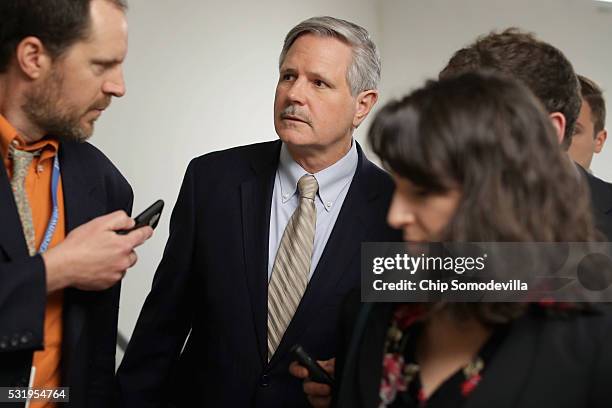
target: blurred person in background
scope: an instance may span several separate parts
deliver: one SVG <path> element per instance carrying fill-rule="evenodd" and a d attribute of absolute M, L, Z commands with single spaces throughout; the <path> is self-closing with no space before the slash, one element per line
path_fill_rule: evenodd
<path fill-rule="evenodd" d="M 457 51 L 451 58 L 446 66 L 439 74 L 440 79 L 470 71 L 486 69 L 515 78 L 523 82 L 536 96 L 544 106 L 555 129 L 561 148 L 566 154 L 571 144 L 581 105 L 580 89 L 577 77 L 570 62 L 560 50 L 528 33 L 515 28 L 510 28 L 500 32 L 493 32 L 479 38 L 471 44 Z M 608 241 L 612 240 L 612 192 L 606 182 L 585 171 L 579 166 L 575 166 L 577 176 L 584 180 L 589 188 L 595 222 L 598 229 L 607 237 Z M 567 154 L 565 159 L 570 160 Z"/>
<path fill-rule="evenodd" d="M 580 84 L 582 105 L 580 110 L 570 148 L 568 151 L 571 158 L 586 170 L 589 171 L 594 154 L 602 152 L 607 136 L 607 131 L 605 127 L 606 109 L 602 91 L 596 83 L 584 76 L 578 75 L 578 79 Z"/>

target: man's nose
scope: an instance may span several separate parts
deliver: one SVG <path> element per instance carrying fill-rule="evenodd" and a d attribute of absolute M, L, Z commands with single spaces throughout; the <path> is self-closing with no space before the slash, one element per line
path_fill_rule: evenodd
<path fill-rule="evenodd" d="M 126 91 L 125 83 L 122 69 L 119 67 L 112 72 L 110 76 L 106 79 L 102 86 L 102 90 L 105 94 L 109 94 L 117 97 L 121 97 L 125 95 Z"/>

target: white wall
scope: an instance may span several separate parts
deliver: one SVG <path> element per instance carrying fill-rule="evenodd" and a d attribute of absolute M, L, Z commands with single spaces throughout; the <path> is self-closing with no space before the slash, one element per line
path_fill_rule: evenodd
<path fill-rule="evenodd" d="M 133 187 L 135 193 L 134 214 L 139 212 L 159 197 L 166 202 L 165 212 L 153 238 L 138 250 L 139 263 L 128 272 L 123 282 L 119 327 L 125 335 L 130 336 L 160 260 L 168 233 L 169 216 L 176 200 L 184 172 L 190 159 L 215 150 L 277 138 L 273 125 L 273 97 L 278 76 L 277 63 L 285 34 L 298 22 L 316 15 L 332 15 L 353 21 L 367 28 L 377 37 L 377 3 L 368 0 L 250 1 L 217 2 L 194 0 L 170 2 L 158 0 L 131 0 L 128 14 L 130 35 L 128 58 L 125 65 L 127 95 L 116 101 L 98 122 L 92 142 L 104 151 L 121 170 Z"/>
<path fill-rule="evenodd" d="M 134 187 L 136 214 L 159 197 L 166 201 L 166 211 L 154 237 L 139 250 L 140 261 L 124 279 L 119 326 L 123 334 L 130 335 L 160 259 L 167 236 L 169 216 L 175 201 L 184 171 L 191 158 L 214 150 L 276 138 L 272 118 L 273 95 L 277 77 L 277 60 L 285 33 L 296 23 L 311 16 L 328 14 L 354 21 L 370 30 L 381 51 L 383 61 L 382 102 L 401 95 L 437 74 L 454 51 L 493 29 L 516 26 L 536 32 L 540 37 L 562 49 L 574 64 L 577 71 L 591 77 L 607 91 L 612 111 L 612 56 L 609 45 L 612 39 L 612 8 L 601 8 L 589 0 L 338 0 L 282 1 L 278 0 L 217 2 L 196 0 L 170 2 L 159 0 L 130 0 L 130 45 L 125 70 L 128 92 L 124 98 L 116 101 L 99 122 L 93 142 L 114 161 Z M 611 145 L 595 158 L 593 166 L 595 174 L 612 181 L 612 140 Z M 358 139 L 363 140 L 367 123 L 357 132 Z"/>
<path fill-rule="evenodd" d="M 383 58 L 382 94 L 383 98 L 397 97 L 422 84 L 425 79 L 435 78 L 456 50 L 474 41 L 478 35 L 512 26 L 535 32 L 539 38 L 552 44 L 563 51 L 573 64 L 576 71 L 593 79 L 603 88 L 608 100 L 608 112 L 612 111 L 612 6 L 587 0 L 381 0 L 381 15 L 380 46 Z M 594 173 L 603 178 L 612 181 L 612 137 L 609 144 L 600 155 L 595 155 L 592 166 Z M 612 122 L 612 114 L 607 114 L 608 123 Z"/>

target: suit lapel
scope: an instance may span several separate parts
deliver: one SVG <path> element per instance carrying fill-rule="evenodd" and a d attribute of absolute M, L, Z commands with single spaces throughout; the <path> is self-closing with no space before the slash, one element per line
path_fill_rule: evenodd
<path fill-rule="evenodd" d="M 23 233 L 22 227 L 10 184 L 5 169 L 4 164 L 0 163 L 0 224 L 2 227 L 2 234 L 0 234 L 0 249 L 3 250 L 10 259 L 15 259 L 29 256 L 26 242 Z"/>
<path fill-rule="evenodd" d="M 575 164 L 583 180 L 588 184 L 588 188 L 590 193 L 591 203 L 593 209 L 594 219 L 597 229 L 605 235 L 610 241 L 612 238 L 612 185 L 596 177 L 589 173 L 579 165 Z"/>
<path fill-rule="evenodd" d="M 368 185 L 368 176 L 367 167 L 373 164 L 366 161 L 360 148 L 358 148 L 359 157 L 358 170 L 354 177 L 340 212 L 317 266 L 293 318 L 290 323 L 277 350 L 270 363 L 272 364 L 286 353 L 297 342 L 309 323 L 315 320 L 322 304 L 327 300 L 336 296 L 334 290 L 339 280 L 347 270 L 347 266 L 354 258 L 359 256 L 360 243 L 364 241 L 366 232 L 372 220 L 370 216 L 370 203 L 378 194 L 378 188 Z"/>
<path fill-rule="evenodd" d="M 69 144 L 62 144 L 60 150 L 60 160 L 62 183 L 64 194 L 64 198 L 66 231 L 68 232 L 92 219 L 97 215 L 105 213 L 104 200 L 95 196 L 99 186 L 91 183 L 96 178 L 91 176 L 89 164 L 81 163 L 78 153 L 73 145 Z"/>
<path fill-rule="evenodd" d="M 579 165 L 576 165 L 583 177 L 588 182 L 588 186 L 591 194 L 591 200 L 595 211 L 604 214 L 609 214 L 612 210 L 612 186 L 608 183 L 600 179 L 589 173 Z"/>
<path fill-rule="evenodd" d="M 99 188 L 91 182 L 97 178 L 91 176 L 90 164 L 81 162 L 76 144 L 62 143 L 59 153 L 64 201 L 65 224 L 67 233 L 80 225 L 89 221 L 98 215 L 107 212 L 102 199 L 96 197 L 96 193 L 102 194 Z M 71 365 L 71 358 L 77 347 L 85 322 L 85 309 L 83 305 L 86 301 L 87 293 L 68 287 L 64 292 L 64 309 L 63 313 L 64 323 L 62 350 L 63 366 L 64 370 L 68 370 Z"/>
<path fill-rule="evenodd" d="M 260 155 L 263 160 L 257 159 L 252 164 L 254 176 L 241 184 L 241 203 L 243 226 L 243 242 L 246 280 L 249 292 L 260 357 L 263 365 L 267 364 L 267 295 L 268 275 L 267 271 L 271 205 L 274 181 L 280 152 L 281 142 L 272 143 L 270 154 Z"/>

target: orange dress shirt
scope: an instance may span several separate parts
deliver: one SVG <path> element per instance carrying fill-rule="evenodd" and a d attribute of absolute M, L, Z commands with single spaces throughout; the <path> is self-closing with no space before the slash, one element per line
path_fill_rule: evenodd
<path fill-rule="evenodd" d="M 0 153 L 10 179 L 12 175 L 12 161 L 8 156 L 9 145 L 13 144 L 16 148 L 27 151 L 42 149 L 40 155 L 34 158 L 25 181 L 25 186 L 32 214 L 35 236 L 36 249 L 39 248 L 44 237 L 52 212 L 51 183 L 54 156 L 58 153 L 59 145 L 57 141 L 44 138 L 36 143 L 26 144 L 15 128 L 0 114 Z M 33 388 L 48 388 L 61 386 L 61 361 L 63 290 L 48 294 L 45 312 L 44 329 L 44 350 L 35 352 L 33 362 L 35 373 L 33 384 Z M 60 179 L 58 190 L 58 212 L 59 217 L 55 232 L 50 243 L 49 249 L 58 244 L 65 238 L 64 202 L 62 184 Z M 56 404 L 48 402 L 31 402 L 30 408 L 47 408 L 56 407 Z"/>

